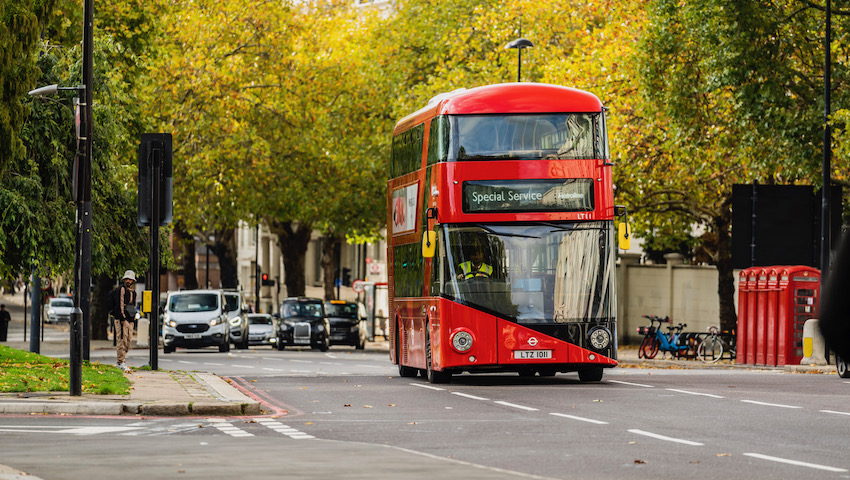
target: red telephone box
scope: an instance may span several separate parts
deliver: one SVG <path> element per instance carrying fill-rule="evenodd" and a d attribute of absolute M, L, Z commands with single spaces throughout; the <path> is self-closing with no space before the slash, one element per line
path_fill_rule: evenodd
<path fill-rule="evenodd" d="M 746 350 L 747 334 L 746 321 L 749 313 L 748 309 L 749 303 L 748 299 L 750 292 L 748 280 L 748 268 L 739 272 L 738 293 L 738 317 L 736 359 L 737 363 L 745 363 L 747 348 Z"/>
<path fill-rule="evenodd" d="M 767 296 L 766 327 L 765 338 L 765 365 L 772 366 L 777 366 L 777 352 L 778 296 L 779 274 L 776 268 L 767 269 L 767 286 L 766 284 Z"/>
<path fill-rule="evenodd" d="M 820 291 L 820 272 L 812 267 L 802 266 L 779 266 L 775 267 L 752 267 L 739 272 L 739 304 L 737 349 L 737 359 L 739 363 L 766 365 L 780 365 L 797 364 L 803 358 L 803 327 L 806 321 L 818 316 Z"/>

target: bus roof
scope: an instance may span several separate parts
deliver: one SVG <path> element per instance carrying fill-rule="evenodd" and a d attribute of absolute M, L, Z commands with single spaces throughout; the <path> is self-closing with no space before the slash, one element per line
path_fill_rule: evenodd
<path fill-rule="evenodd" d="M 573 88 L 555 85 L 538 83 L 504 83 L 457 90 L 434 97 L 428 105 L 402 119 L 397 123 L 393 133 L 395 135 L 438 115 L 455 114 L 565 113 L 587 113 L 602 111 L 602 103 L 594 94 Z"/>

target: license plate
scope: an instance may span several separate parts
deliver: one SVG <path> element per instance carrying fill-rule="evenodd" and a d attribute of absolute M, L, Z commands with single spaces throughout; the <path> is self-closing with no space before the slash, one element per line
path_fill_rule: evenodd
<path fill-rule="evenodd" d="M 552 350 L 513 350 L 514 359 L 552 359 Z"/>
<path fill-rule="evenodd" d="M 295 338 L 293 343 L 301 345 L 302 344 L 309 344 L 310 342 L 310 338 Z"/>
<path fill-rule="evenodd" d="M 184 337 L 186 339 L 198 339 L 202 338 L 202 335 L 200 334 L 185 334 Z"/>

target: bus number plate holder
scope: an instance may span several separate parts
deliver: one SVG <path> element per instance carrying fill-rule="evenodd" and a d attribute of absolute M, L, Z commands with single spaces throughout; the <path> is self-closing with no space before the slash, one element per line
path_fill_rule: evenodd
<path fill-rule="evenodd" d="M 552 359 L 552 350 L 513 350 L 514 359 L 518 360 L 537 359 Z"/>

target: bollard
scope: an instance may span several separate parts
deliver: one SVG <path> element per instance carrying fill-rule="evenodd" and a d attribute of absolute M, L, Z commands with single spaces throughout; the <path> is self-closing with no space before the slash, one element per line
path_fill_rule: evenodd
<path fill-rule="evenodd" d="M 825 343 L 823 337 L 820 332 L 817 319 L 810 319 L 805 322 L 803 330 L 803 357 L 800 363 L 802 365 L 827 365 L 826 359 L 824 354 L 825 350 Z"/>
<path fill-rule="evenodd" d="M 149 338 L 150 336 L 149 331 L 149 327 L 150 323 L 148 317 L 141 317 L 138 321 L 137 331 L 136 342 L 137 347 L 149 347 Z"/>

